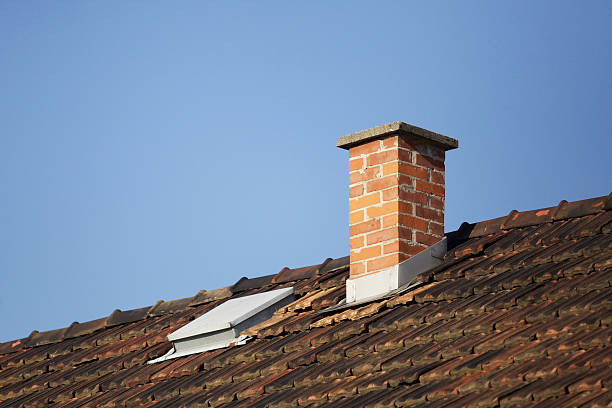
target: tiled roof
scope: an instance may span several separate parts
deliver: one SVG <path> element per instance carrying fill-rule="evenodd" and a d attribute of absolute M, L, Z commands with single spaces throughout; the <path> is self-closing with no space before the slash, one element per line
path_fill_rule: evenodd
<path fill-rule="evenodd" d="M 612 195 L 532 211 L 511 213 L 504 217 L 474 224 L 463 224 L 459 230 L 448 234 L 449 250 L 442 265 L 420 276 L 420 287 L 401 295 L 342 310 L 323 312 L 344 298 L 349 258 L 328 259 L 320 265 L 295 269 L 286 268 L 276 274 L 253 279 L 242 279 L 232 286 L 136 310 L 114 312 L 106 318 L 43 333 L 33 332 L 29 337 L 0 345 L 0 407 L 38 406 L 77 407 L 124 406 L 206 406 L 239 407 L 329 406 L 344 407 L 375 406 L 498 406 L 533 405 L 540 407 L 573 406 L 610 406 L 612 402 L 612 286 Z M 172 346 L 165 336 L 229 298 L 293 285 L 298 299 L 265 322 L 247 331 L 254 338 L 245 345 L 216 350 L 147 366 L 147 360 L 165 353 Z"/>

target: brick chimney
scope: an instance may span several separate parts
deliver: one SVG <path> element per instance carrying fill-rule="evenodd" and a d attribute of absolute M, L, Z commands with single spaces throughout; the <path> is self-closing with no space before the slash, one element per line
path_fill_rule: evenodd
<path fill-rule="evenodd" d="M 349 150 L 349 221 L 350 253 L 350 278 L 347 282 L 347 303 L 350 299 L 349 285 L 361 283 L 361 295 L 353 296 L 353 301 L 375 292 L 392 290 L 403 284 L 402 277 L 388 276 L 390 271 L 397 271 L 400 264 L 444 239 L 444 210 L 445 182 L 444 165 L 445 151 L 459 147 L 457 140 L 401 122 L 394 122 L 338 138 L 337 146 Z M 376 279 L 380 280 L 383 275 L 395 282 L 380 283 L 384 289 L 376 289 Z"/>

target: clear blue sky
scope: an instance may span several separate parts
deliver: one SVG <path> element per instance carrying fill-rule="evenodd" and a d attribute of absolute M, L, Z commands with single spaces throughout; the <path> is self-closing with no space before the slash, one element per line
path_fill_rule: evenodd
<path fill-rule="evenodd" d="M 125 310 L 197 294 L 198 290 L 231 285 L 242 276 L 254 277 L 278 272 L 283 267 L 305 266 L 348 254 L 347 152 L 334 147 L 337 137 L 397 119 L 457 138 L 461 147 L 447 154 L 446 231 L 454 230 L 464 221 L 474 222 L 507 214 L 511 209 L 526 210 L 607 194 L 612 190 L 610 156 L 612 149 L 612 3 L 607 1 L 439 2 L 144 2 L 56 2 L 4 1 L 0 7 L 0 342 L 25 337 L 34 329 L 44 331 L 109 315 L 116 307 Z"/>

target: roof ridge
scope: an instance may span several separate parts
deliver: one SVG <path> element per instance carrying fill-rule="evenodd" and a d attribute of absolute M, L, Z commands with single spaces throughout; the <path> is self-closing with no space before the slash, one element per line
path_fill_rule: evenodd
<path fill-rule="evenodd" d="M 524 211 L 511 210 L 507 215 L 493 219 L 471 223 L 464 222 L 457 231 L 450 232 L 446 234 L 451 240 L 461 240 L 485 236 L 496 232 L 537 225 L 595 214 L 612 210 L 612 192 L 608 195 L 570 202 L 562 199 L 556 206 Z"/>
<path fill-rule="evenodd" d="M 158 300 L 154 305 L 123 311 L 117 308 L 108 316 L 80 323 L 76 321 L 66 327 L 43 331 L 33 330 L 27 337 L 6 342 L 0 344 L 0 355 L 26 348 L 56 343 L 83 335 L 89 334 L 102 329 L 138 321 L 153 317 L 158 317 L 196 307 L 217 300 L 228 298 L 237 293 L 255 289 L 261 289 L 273 284 L 279 284 L 297 281 L 333 272 L 348 265 L 348 257 L 336 258 L 338 259 L 327 258 L 320 264 L 303 267 L 293 268 L 285 267 L 275 274 L 252 278 L 242 277 L 233 285 L 207 291 L 203 289 L 191 297 L 166 301 Z"/>

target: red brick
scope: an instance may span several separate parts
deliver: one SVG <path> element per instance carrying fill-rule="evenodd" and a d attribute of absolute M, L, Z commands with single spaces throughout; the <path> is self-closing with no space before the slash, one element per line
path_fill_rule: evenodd
<path fill-rule="evenodd" d="M 356 158 L 354 159 L 349 160 L 349 172 L 350 172 L 358 170 L 363 170 L 364 160 L 363 158 Z"/>
<path fill-rule="evenodd" d="M 421 167 L 416 166 L 412 164 L 403 162 L 396 161 L 392 161 L 382 165 L 382 172 L 383 176 L 400 173 L 411 176 L 420 178 L 426 180 L 428 179 L 428 169 Z"/>
<path fill-rule="evenodd" d="M 356 262 L 369 259 L 374 258 L 381 255 L 381 248 L 380 244 L 375 246 L 370 246 L 362 248 L 359 250 L 352 250 L 350 256 L 351 262 L 356 261 Z"/>
<path fill-rule="evenodd" d="M 403 162 L 412 163 L 413 161 L 413 155 L 411 151 L 403 149 L 401 149 L 401 148 L 397 150 L 397 157 L 399 161 Z"/>
<path fill-rule="evenodd" d="M 358 198 L 350 199 L 349 202 L 349 208 L 350 212 L 363 208 L 369 207 L 380 203 L 380 193 L 376 192 L 376 193 L 366 195 Z"/>
<path fill-rule="evenodd" d="M 445 180 L 444 173 L 439 172 L 434 170 L 432 170 L 430 175 L 431 179 L 430 180 L 431 182 L 441 184 L 445 184 Z"/>
<path fill-rule="evenodd" d="M 404 254 L 398 253 L 393 254 L 367 261 L 367 272 L 370 272 L 379 270 L 396 265 L 409 257 L 409 256 Z"/>
<path fill-rule="evenodd" d="M 429 225 L 429 232 L 434 235 L 436 235 L 442 237 L 444 234 L 444 229 L 443 224 L 439 224 L 434 222 L 430 222 Z"/>
<path fill-rule="evenodd" d="M 398 209 L 400 213 L 409 214 L 413 214 L 413 204 L 403 201 L 398 201 Z"/>
<path fill-rule="evenodd" d="M 385 214 L 385 210 L 374 206 L 375 211 L 369 211 L 372 209 L 368 207 L 368 217 L 378 217 L 383 216 L 383 222 L 382 227 L 385 228 L 400 224 L 399 223 L 399 218 L 400 214 L 412 214 L 412 206 L 410 203 L 406 203 L 402 201 L 390 201 L 382 205 L 386 207 L 387 212 Z"/>
<path fill-rule="evenodd" d="M 399 253 L 389 255 L 385 256 L 375 259 L 367 261 L 367 272 L 371 272 L 393 266 L 399 264 Z"/>
<path fill-rule="evenodd" d="M 367 245 L 377 244 L 381 242 L 399 238 L 400 228 L 396 227 L 386 229 L 379 231 L 373 232 L 368 234 L 366 238 Z"/>
<path fill-rule="evenodd" d="M 382 148 L 385 149 L 396 147 L 397 147 L 398 143 L 398 137 L 396 136 L 392 136 L 382 140 Z"/>
<path fill-rule="evenodd" d="M 414 188 L 414 183 L 415 179 L 414 178 L 400 173 L 398 180 L 398 185 L 403 186 L 410 189 Z"/>
<path fill-rule="evenodd" d="M 442 186 L 430 183 L 420 180 L 416 179 L 415 182 L 416 190 L 421 192 L 433 194 L 439 197 L 444 197 L 444 187 Z"/>
<path fill-rule="evenodd" d="M 353 158 L 365 154 L 369 154 L 380 150 L 380 140 L 374 140 L 374 141 L 353 147 L 349 149 L 349 158 Z"/>
<path fill-rule="evenodd" d="M 383 201 L 388 201 L 396 199 L 399 197 L 400 190 L 399 187 L 393 187 L 383 191 L 382 194 Z"/>
<path fill-rule="evenodd" d="M 412 244 L 404 243 L 405 244 L 400 246 L 400 252 L 409 254 L 410 255 L 415 255 L 426 249 L 426 246 L 424 246 L 416 244 Z"/>
<path fill-rule="evenodd" d="M 388 254 L 394 252 L 402 252 L 411 255 L 415 255 L 425 249 L 427 247 L 420 245 L 416 245 L 409 241 L 401 240 L 396 240 L 383 246 L 383 254 Z"/>
<path fill-rule="evenodd" d="M 380 229 L 380 220 L 375 218 L 374 220 L 370 220 L 360 223 L 349 226 L 349 236 L 353 237 L 353 236 L 373 231 Z"/>
<path fill-rule="evenodd" d="M 443 200 L 435 198 L 436 197 L 429 197 L 429 206 L 432 208 L 440 210 L 444 210 L 444 204 Z"/>
<path fill-rule="evenodd" d="M 419 217 L 434 221 L 440 223 L 444 223 L 444 216 L 441 211 L 428 208 L 420 206 L 415 206 L 415 215 Z"/>
<path fill-rule="evenodd" d="M 390 243 L 386 244 L 383 245 L 383 254 L 389 254 L 395 252 L 399 252 L 400 242 L 403 242 L 398 239 L 399 240 L 395 240 Z"/>
<path fill-rule="evenodd" d="M 380 166 L 368 168 L 363 171 L 356 171 L 349 173 L 349 185 L 353 185 L 353 184 L 374 179 L 379 176 L 380 172 Z"/>
<path fill-rule="evenodd" d="M 415 166 L 411 164 L 399 162 L 399 173 L 419 178 L 426 180 L 428 179 L 428 170 L 424 168 Z"/>
<path fill-rule="evenodd" d="M 368 193 L 375 191 L 379 191 L 393 186 L 398 184 L 398 180 L 397 176 L 393 175 L 373 180 L 368 182 L 366 186 L 366 189 Z"/>
<path fill-rule="evenodd" d="M 364 235 L 352 238 L 349 239 L 350 248 L 353 249 L 351 250 L 358 249 L 364 246 L 365 242 Z"/>
<path fill-rule="evenodd" d="M 350 275 L 353 276 L 365 273 L 366 269 L 366 266 L 364 262 L 351 262 L 350 267 Z"/>
<path fill-rule="evenodd" d="M 399 224 L 403 227 L 417 229 L 423 231 L 427 231 L 427 221 L 408 215 L 400 214 L 399 217 Z"/>
<path fill-rule="evenodd" d="M 397 213 L 393 213 L 395 214 L 390 214 L 383 217 L 382 222 L 382 228 L 386 228 L 395 226 L 399 225 L 399 214 Z"/>
<path fill-rule="evenodd" d="M 349 196 L 350 198 L 354 198 L 360 196 L 364 193 L 364 185 L 362 184 L 358 185 L 356 185 L 349 188 Z"/>
<path fill-rule="evenodd" d="M 361 222 L 365 219 L 365 211 L 364 209 L 349 213 L 349 225 L 352 225 Z"/>
<path fill-rule="evenodd" d="M 408 202 L 425 206 L 427 203 L 427 195 L 421 192 L 406 191 L 401 189 L 399 191 L 399 197 L 400 199 Z M 384 197 L 384 191 L 383 193 L 383 199 Z"/>
<path fill-rule="evenodd" d="M 416 154 L 416 164 L 432 169 L 437 169 L 435 170 L 443 171 L 445 170 L 444 163 L 443 161 L 436 160 L 420 154 Z"/>
<path fill-rule="evenodd" d="M 384 203 L 380 206 L 368 207 L 366 211 L 368 218 L 373 218 L 378 217 L 399 211 L 399 203 L 396 201 L 392 201 L 390 202 Z"/>
<path fill-rule="evenodd" d="M 397 161 L 391 161 L 393 162 L 389 162 L 382 165 L 382 175 L 385 176 L 392 174 L 395 174 L 399 172 L 399 162 Z"/>
<path fill-rule="evenodd" d="M 416 234 L 416 241 L 419 243 L 424 244 L 428 246 L 434 245 L 435 244 L 441 240 L 441 237 L 437 237 L 432 235 L 427 234 L 417 231 Z"/>
<path fill-rule="evenodd" d="M 394 150 L 390 150 L 374 153 L 367 156 L 367 166 L 372 166 L 398 160 L 398 154 L 396 149 L 392 149 Z"/>

